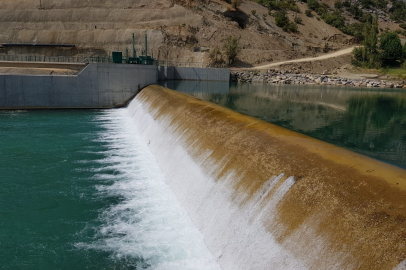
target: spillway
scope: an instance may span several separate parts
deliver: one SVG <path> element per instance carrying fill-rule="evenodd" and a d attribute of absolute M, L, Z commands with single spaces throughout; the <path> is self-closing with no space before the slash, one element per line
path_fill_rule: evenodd
<path fill-rule="evenodd" d="M 183 205 L 195 226 L 203 235 L 205 244 L 223 270 L 278 269 L 406 269 L 406 171 L 402 169 L 318 140 L 183 94 L 163 87 L 153 85 L 145 88 L 130 102 L 127 109 L 142 137 L 156 159 L 168 186 Z"/>

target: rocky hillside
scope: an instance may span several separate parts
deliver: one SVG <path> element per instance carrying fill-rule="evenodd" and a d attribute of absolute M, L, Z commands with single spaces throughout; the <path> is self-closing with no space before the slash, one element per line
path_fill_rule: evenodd
<path fill-rule="evenodd" d="M 328 24 L 316 14 L 310 17 L 306 16 L 308 4 L 296 1 L 298 11 L 287 10 L 287 16 L 292 22 L 297 20 L 297 31 L 285 31 L 275 23 L 274 12 L 263 4 L 247 0 L 243 1 L 239 7 L 235 9 L 229 2 L 218 0 L 117 0 L 113 1 L 103 0 L 0 0 L 0 43 L 43 43 L 74 44 L 77 48 L 60 50 L 25 48 L 2 48 L 0 54 L 47 54 L 71 56 L 80 55 L 107 55 L 116 50 L 124 51 L 131 48 L 132 33 L 135 34 L 138 54 L 143 49 L 144 33 L 149 35 L 149 54 L 153 53 L 154 57 L 163 60 L 168 56 L 169 60 L 184 62 L 208 62 L 209 51 L 217 47 L 222 49 L 225 39 L 231 35 L 239 38 L 242 50 L 239 55 L 236 65 L 245 66 L 316 55 L 346 47 L 356 43 L 357 39 L 353 36 L 345 34 L 334 26 Z M 381 19 L 382 27 L 398 28 L 397 24 L 386 17 Z M 330 7 L 335 4 L 326 2 Z"/>

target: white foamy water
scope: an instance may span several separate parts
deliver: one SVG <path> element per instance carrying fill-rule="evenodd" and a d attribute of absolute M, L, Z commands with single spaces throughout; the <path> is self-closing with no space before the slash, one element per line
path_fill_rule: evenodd
<path fill-rule="evenodd" d="M 284 174 L 272 176 L 268 182 L 264 184 L 251 201 L 243 204 L 246 194 L 240 191 L 237 196 L 232 187 L 238 175 L 232 172 L 220 181 L 212 178 L 212 170 L 221 170 L 222 163 L 210 158 L 211 151 L 208 150 L 204 153 L 199 152 L 199 158 L 194 158 L 188 153 L 194 151 L 193 146 L 184 143 L 188 135 L 173 122 L 170 115 L 161 115 L 155 120 L 153 111 L 137 99 L 133 99 L 128 107 L 134 121 L 145 141 L 149 143 L 149 147 L 156 158 L 159 165 L 166 176 L 165 180 L 187 210 L 193 222 L 205 237 L 205 242 L 223 270 L 235 270 L 302 269 L 317 269 L 307 262 L 300 259 L 287 248 L 277 242 L 273 235 L 264 226 L 263 220 L 266 216 L 269 224 L 275 224 L 277 213 L 276 208 L 278 203 L 294 184 L 294 177 L 287 177 L 279 186 L 275 185 L 282 180 Z M 271 199 L 264 199 L 271 193 Z M 202 167 L 203 161 L 207 165 Z"/>
<path fill-rule="evenodd" d="M 111 252 L 113 259 L 128 259 L 136 262 L 134 266 L 144 269 L 181 270 L 220 269 L 218 265 L 204 243 L 203 236 L 193 224 L 186 211 L 166 184 L 162 173 L 148 147 L 143 141 L 126 109 L 106 111 L 104 115 L 100 116 L 97 120 L 106 130 L 100 136 L 97 141 L 104 143 L 108 150 L 102 152 L 104 158 L 94 161 L 103 166 L 102 168 L 94 169 L 94 179 L 102 181 L 107 180 L 113 181 L 112 185 L 100 185 L 98 189 L 101 196 L 123 198 L 120 202 L 105 210 L 100 217 L 103 224 L 98 230 L 98 240 L 93 243 L 78 243 L 76 247 L 96 249 Z"/>

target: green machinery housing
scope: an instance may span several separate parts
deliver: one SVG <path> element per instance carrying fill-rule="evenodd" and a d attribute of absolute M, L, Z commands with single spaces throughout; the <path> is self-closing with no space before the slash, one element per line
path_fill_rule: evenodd
<path fill-rule="evenodd" d="M 155 63 L 155 59 L 153 58 L 153 54 L 152 56 L 148 56 L 147 54 L 148 50 L 148 45 L 147 36 L 145 33 L 145 55 L 141 55 L 137 57 L 135 49 L 135 45 L 134 34 L 132 36 L 132 57 L 129 57 L 128 53 L 128 49 L 126 49 L 126 55 L 123 59 L 123 53 L 119 51 L 113 51 L 112 53 L 112 57 L 113 63 L 120 63 L 135 64 L 148 65 L 152 65 Z"/>

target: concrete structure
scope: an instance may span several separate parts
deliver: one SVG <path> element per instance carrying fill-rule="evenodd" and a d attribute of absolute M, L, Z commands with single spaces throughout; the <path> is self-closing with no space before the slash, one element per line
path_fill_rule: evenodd
<path fill-rule="evenodd" d="M 19 109 L 42 108 L 109 108 L 118 107 L 126 104 L 142 88 L 146 86 L 157 82 L 157 70 L 156 66 L 148 66 L 117 64 L 89 64 L 77 75 L 73 76 L 69 75 L 65 76 L 61 75 L 56 76 L 48 75 L 0 75 L 0 109 Z"/>
<path fill-rule="evenodd" d="M 21 62 L 0 62 L 0 67 L 54 69 L 63 69 L 78 70 L 82 69 L 78 75 L 39 75 L 17 74 L 0 74 L 0 109 L 73 108 L 110 108 L 124 106 L 142 88 L 148 85 L 157 83 L 157 80 L 182 80 L 217 81 L 227 83 L 230 77 L 230 69 L 197 68 L 187 67 L 161 67 L 142 65 L 112 64 L 97 64 L 47 63 Z"/>
<path fill-rule="evenodd" d="M 187 80 L 210 81 L 224 81 L 228 82 L 230 78 L 230 69 L 218 68 L 205 68 L 183 67 L 169 67 L 160 66 L 158 69 L 158 80 Z"/>
<path fill-rule="evenodd" d="M 402 169 L 307 136 L 169 89 L 153 85 L 145 88 L 129 103 L 128 110 L 139 133 L 156 159 L 168 185 L 187 212 L 193 223 L 203 235 L 206 246 L 223 270 L 308 269 L 327 269 L 404 270 L 406 266 L 406 170 Z"/>

